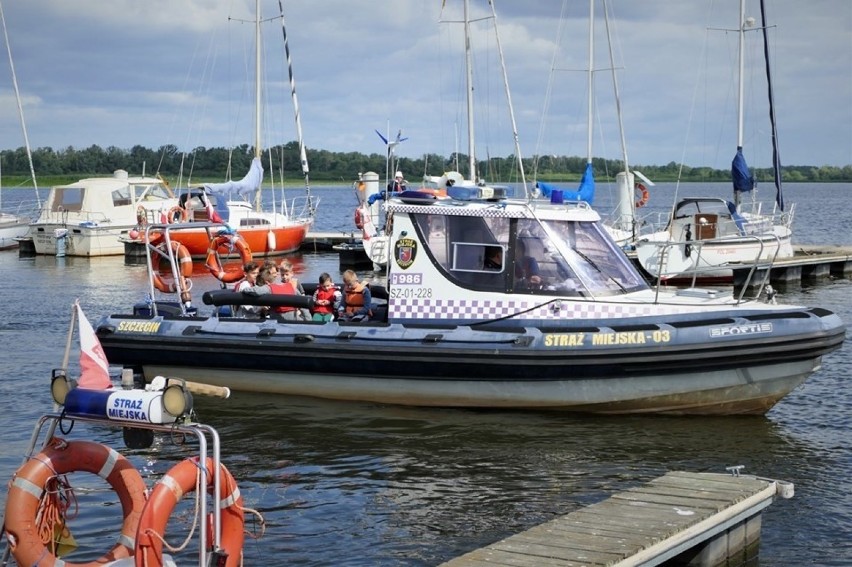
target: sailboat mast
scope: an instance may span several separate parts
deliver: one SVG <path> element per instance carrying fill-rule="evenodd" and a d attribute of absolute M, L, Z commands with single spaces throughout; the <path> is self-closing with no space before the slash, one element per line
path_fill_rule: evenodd
<path fill-rule="evenodd" d="M 0 3 L 0 20 L 2 24 L 12 77 L 13 86 L 15 91 L 20 120 L 30 172 L 36 196 L 37 206 L 41 209 L 41 203 L 35 174 L 33 161 L 23 111 L 12 54 L 5 18 L 2 7 L 2 3 Z"/>
<path fill-rule="evenodd" d="M 255 0 L 255 132 L 254 155 L 256 159 L 262 159 L 261 136 L 261 82 L 262 78 L 261 73 L 261 23 L 260 0 Z M 262 202 L 261 193 L 261 186 L 255 192 L 255 206 L 256 210 L 260 211 Z"/>
<path fill-rule="evenodd" d="M 296 132 L 299 149 L 301 170 L 304 177 L 310 212 L 312 217 L 314 213 L 314 209 L 313 202 L 310 191 L 309 167 L 302 130 L 300 110 L 297 96 L 294 76 L 286 29 L 286 23 L 284 15 L 283 2 L 280 0 L 278 1 L 280 13 L 285 55 L 288 71 L 291 98 L 294 109 Z"/>
<path fill-rule="evenodd" d="M 465 49 L 466 78 L 468 127 L 468 154 L 470 178 L 472 182 L 477 182 L 477 178 L 475 152 L 474 127 L 473 107 L 474 103 L 473 98 L 473 82 L 472 59 L 470 36 L 470 27 L 469 0 L 464 0 L 464 27 Z"/>
<path fill-rule="evenodd" d="M 595 0 L 589 0 L 590 9 L 588 44 L 588 52 L 589 56 L 588 63 L 588 89 L 587 93 L 588 97 L 587 104 L 587 163 L 592 164 L 593 122 L 593 94 L 594 72 L 594 4 Z"/>
<path fill-rule="evenodd" d="M 745 17 L 745 0 L 740 0 L 740 8 L 738 38 L 738 118 L 737 141 L 737 148 L 741 149 L 743 145 L 744 117 L 744 62 L 745 58 L 744 53 Z"/>

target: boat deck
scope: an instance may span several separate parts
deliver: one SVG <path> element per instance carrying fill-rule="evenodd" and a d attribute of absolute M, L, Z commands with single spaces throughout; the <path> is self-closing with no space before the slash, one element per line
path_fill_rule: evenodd
<path fill-rule="evenodd" d="M 447 567 L 470 567 L 487 565 L 538 566 L 597 566 L 656 565 L 675 558 L 691 565 L 746 564 L 758 555 L 761 524 L 761 511 L 772 503 L 777 494 L 790 498 L 794 487 L 790 483 L 730 474 L 671 472 L 642 486 L 619 493 L 606 500 L 565 515 L 521 533 L 468 553 L 443 564 Z"/>

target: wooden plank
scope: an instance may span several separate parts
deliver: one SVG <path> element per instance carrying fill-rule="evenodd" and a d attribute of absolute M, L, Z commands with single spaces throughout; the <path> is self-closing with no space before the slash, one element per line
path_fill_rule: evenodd
<path fill-rule="evenodd" d="M 503 565 L 510 567 L 572 567 L 576 565 L 601 566 L 610 565 L 655 564 L 654 557 L 670 558 L 688 548 L 684 547 L 727 529 L 730 523 L 745 521 L 745 514 L 757 513 L 771 501 L 775 486 L 772 481 L 747 477 L 734 477 L 726 474 L 670 472 L 641 486 L 628 489 L 609 498 L 463 555 L 444 564 L 448 567 L 473 567 Z"/>

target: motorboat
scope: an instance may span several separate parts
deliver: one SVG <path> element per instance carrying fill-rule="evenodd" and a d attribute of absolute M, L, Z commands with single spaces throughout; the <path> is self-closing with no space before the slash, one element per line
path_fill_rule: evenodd
<path fill-rule="evenodd" d="M 22 238 L 32 240 L 35 253 L 41 255 L 73 256 L 92 257 L 124 254 L 124 245 L 119 238 L 125 238 L 141 224 L 156 220 L 171 208 L 177 205 L 177 200 L 167 183 L 158 177 L 143 176 L 130 176 L 126 170 L 116 170 L 112 177 L 86 178 L 70 184 L 52 187 L 37 219 L 29 225 L 29 233 Z"/>
<path fill-rule="evenodd" d="M 685 414 L 763 414 L 821 367 L 824 356 L 841 347 L 847 328 L 837 315 L 823 308 L 781 304 L 760 285 L 738 290 L 651 287 L 604 228 L 599 214 L 585 203 L 555 203 L 509 195 L 503 188 L 450 187 L 446 197 L 406 191 L 388 198 L 387 207 L 392 216 L 386 286 L 373 288 L 372 316 L 367 321 L 291 321 L 276 317 L 238 318 L 223 312 L 225 306 L 244 304 L 311 308 L 311 296 L 279 295 L 253 296 L 225 290 L 205 291 L 200 302 L 163 293 L 152 284 L 146 296 L 124 312 L 106 315 L 96 324 L 97 335 L 110 362 L 131 370 L 140 382 L 162 374 L 245 391 L 418 406 L 554 410 L 615 414 L 644 413 Z M 172 274 L 150 274 L 182 281 L 192 276 L 172 257 Z M 157 226 L 167 242 L 180 225 Z M 173 254 L 173 248 L 160 244 L 159 253 Z M 176 290 L 192 288 L 184 281 Z"/>

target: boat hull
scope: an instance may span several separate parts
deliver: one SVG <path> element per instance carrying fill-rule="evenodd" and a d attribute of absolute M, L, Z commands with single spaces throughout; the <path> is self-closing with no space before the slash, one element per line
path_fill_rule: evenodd
<path fill-rule="evenodd" d="M 248 227 L 239 227 L 238 232 L 248 245 L 254 257 L 261 257 L 282 255 L 298 251 L 308 232 L 311 225 L 310 221 L 294 222 L 290 225 L 275 227 L 270 226 Z M 204 260 L 207 256 L 210 245 L 210 237 L 208 232 L 205 228 L 190 229 L 173 232 L 171 238 L 183 244 L 195 260 Z M 220 249 L 220 256 L 234 258 L 239 258 L 239 252 L 235 250 L 229 254 Z M 121 243 L 122 254 L 125 244 Z"/>
<path fill-rule="evenodd" d="M 115 256 L 124 254 L 124 244 L 118 239 L 125 238 L 136 225 L 106 226 L 91 227 L 55 224 L 44 224 L 38 223 L 30 226 L 29 234 L 33 240 L 36 255 L 60 255 L 86 257 Z"/>
<path fill-rule="evenodd" d="M 246 391 L 406 405 L 481 408 L 547 409 L 597 413 L 763 414 L 819 367 L 822 355 L 838 348 L 845 336 L 845 328 L 834 313 L 802 310 L 785 318 L 734 320 L 633 322 L 633 330 L 620 330 L 627 322 L 590 322 L 584 326 L 543 331 L 533 327 L 499 331 L 420 325 L 257 322 L 252 323 L 227 319 L 110 316 L 100 323 L 97 332 L 109 360 L 140 371 L 148 381 L 156 375 L 175 376 Z"/>

